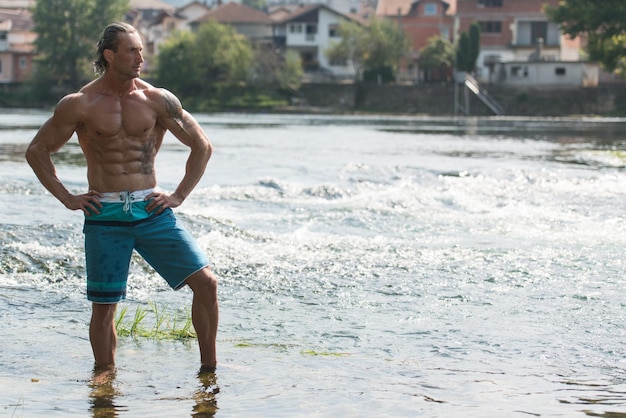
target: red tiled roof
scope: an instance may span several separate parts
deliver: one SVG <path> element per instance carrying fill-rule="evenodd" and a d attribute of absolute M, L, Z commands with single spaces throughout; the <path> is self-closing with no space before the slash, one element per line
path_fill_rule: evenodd
<path fill-rule="evenodd" d="M 232 2 L 223 5 L 206 13 L 206 14 L 194 21 L 194 23 L 201 23 L 211 20 L 215 20 L 222 23 L 250 23 L 269 24 L 273 23 L 272 19 L 265 13 L 259 10 L 237 3 Z"/>
<path fill-rule="evenodd" d="M 344 17 L 351 20 L 359 20 L 353 15 L 347 15 L 339 12 L 325 5 L 321 4 L 311 4 L 309 5 L 303 5 L 298 8 L 293 10 L 292 13 L 282 17 L 282 19 L 273 19 L 278 23 L 294 22 L 305 21 L 316 18 L 319 9 L 325 9 L 331 12 Z"/>
<path fill-rule="evenodd" d="M 403 16 L 408 14 L 414 4 L 419 2 L 422 0 L 379 0 L 377 4 L 376 13 L 377 16 L 395 16 L 399 15 Z M 449 6 L 446 11 L 447 16 L 454 13 L 456 9 L 456 0 L 440 0 L 441 3 Z"/>
<path fill-rule="evenodd" d="M 4 30 L 21 31 L 33 31 L 34 25 L 31 14 L 28 10 L 24 9 L 0 9 L 0 22 L 4 22 L 3 27 L 6 26 Z"/>

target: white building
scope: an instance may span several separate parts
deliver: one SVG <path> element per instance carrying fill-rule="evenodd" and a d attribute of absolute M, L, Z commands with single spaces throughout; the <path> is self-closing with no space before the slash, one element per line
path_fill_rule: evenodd
<path fill-rule="evenodd" d="M 501 85 L 525 87 L 536 86 L 557 87 L 561 86 L 574 87 L 572 86 L 587 87 L 594 87 L 598 85 L 600 70 L 598 64 L 586 62 L 560 61 L 510 61 L 512 62 L 500 63 L 495 66 L 496 83 Z"/>
<path fill-rule="evenodd" d="M 337 78 L 355 78 L 355 69 L 351 62 L 330 62 L 326 56 L 325 51 L 335 42 L 340 42 L 338 29 L 341 22 L 353 19 L 324 5 L 316 5 L 304 6 L 276 22 L 274 26 L 274 38 L 278 46 L 283 47 L 288 50 L 293 50 L 299 53 L 305 70 L 309 72 L 319 71 Z"/>

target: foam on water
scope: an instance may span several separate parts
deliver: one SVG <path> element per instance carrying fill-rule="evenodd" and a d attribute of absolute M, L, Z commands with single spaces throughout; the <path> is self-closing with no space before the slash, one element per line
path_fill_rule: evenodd
<path fill-rule="evenodd" d="M 220 279 L 221 319 L 219 344 L 223 368 L 218 405 L 225 415 L 324 416 L 385 416 L 459 416 L 566 415 L 586 410 L 602 413 L 626 408 L 623 383 L 626 301 L 623 297 L 626 177 L 623 172 L 622 141 L 606 141 L 625 121 L 517 119 L 456 120 L 444 118 L 251 115 L 199 115 L 217 148 L 202 182 L 176 212 L 206 251 Z M 0 351 L 11 366 L 0 372 L 0 381 L 9 385 L 21 374 L 39 373 L 51 383 L 34 394 L 61 405 L 65 415 L 81 416 L 80 405 L 53 396 L 53 390 L 63 384 L 53 377 L 58 369 L 45 363 L 67 355 L 76 363 L 67 372 L 77 382 L 90 359 L 86 330 L 90 305 L 85 301 L 82 244 L 82 215 L 66 210 L 40 187 L 25 163 L 9 158 L 0 164 L 0 183 L 2 258 L 0 265 L 0 310 L 5 320 L 0 332 Z M 158 408 L 173 417 L 192 410 L 192 395 L 179 388 L 194 384 L 183 370 L 198 361 L 194 344 L 121 341 L 120 356 L 123 413 L 143 417 Z M 127 306 L 144 306 L 151 300 L 177 310 L 189 306 L 190 291 L 173 292 L 139 257 L 133 258 Z M 160 186 L 174 188 L 184 170 L 186 149 L 168 136 L 158 161 Z M 59 174 L 73 191 L 85 190 L 84 167 L 72 146 L 59 160 Z M 24 416 L 50 412 L 17 386 L 5 396 L 25 396 Z M 67 390 L 87 402 L 86 384 L 73 384 Z M 77 348 L 64 353 L 54 348 L 69 342 Z M 161 380 L 146 382 L 157 368 Z M 29 330 L 9 341 L 16 328 Z M 11 400 L 0 397 L 5 410 Z M 42 342 L 28 334 L 41 334 Z"/>

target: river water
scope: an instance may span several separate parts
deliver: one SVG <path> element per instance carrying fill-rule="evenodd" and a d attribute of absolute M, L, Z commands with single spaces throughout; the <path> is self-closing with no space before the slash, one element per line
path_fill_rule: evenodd
<path fill-rule="evenodd" d="M 173 417 L 196 416 L 237 417 L 453 417 L 560 417 L 587 416 L 626 417 L 626 222 L 626 120 L 585 118 L 437 118 L 394 116 L 253 115 L 226 114 L 196 115 L 216 147 L 203 180 L 177 212 L 206 251 L 220 279 L 219 367 L 213 381 L 197 378 L 199 355 L 195 340 L 119 337 L 116 377 L 105 385 L 93 385 L 91 351 L 87 335 L 90 307 L 85 297 L 81 214 L 67 210 L 42 188 L 23 159 L 23 152 L 48 111 L 0 110 L 0 387 L 0 415 L 12 417 Z M 120 305 L 130 312 L 156 305 L 175 313 L 187 312 L 192 294 L 186 289 L 174 292 L 137 257 L 131 270 L 128 299 Z M 187 149 L 168 135 L 157 162 L 160 187 L 173 190 L 183 173 Z M 86 191 L 85 164 L 74 138 L 55 157 L 59 175 L 72 192 Z"/>

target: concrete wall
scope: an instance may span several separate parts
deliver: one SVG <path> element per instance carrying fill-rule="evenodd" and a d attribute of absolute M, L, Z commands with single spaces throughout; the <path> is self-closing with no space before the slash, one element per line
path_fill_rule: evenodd
<path fill-rule="evenodd" d="M 424 84 L 412 86 L 402 85 L 381 85 L 361 83 L 357 85 L 353 84 L 304 84 L 299 91 L 300 102 L 307 106 L 321 108 L 325 111 L 363 111 L 413 114 L 454 115 L 454 84 Z M 505 115 L 534 116 L 597 115 L 611 116 L 618 115 L 626 115 L 626 85 L 589 88 L 520 88 L 487 86 L 490 95 L 505 107 Z M 477 98 L 470 93 L 469 98 L 470 114 L 485 116 L 494 114 Z M 457 98 L 462 105 L 465 101 L 463 88 L 459 86 Z"/>

